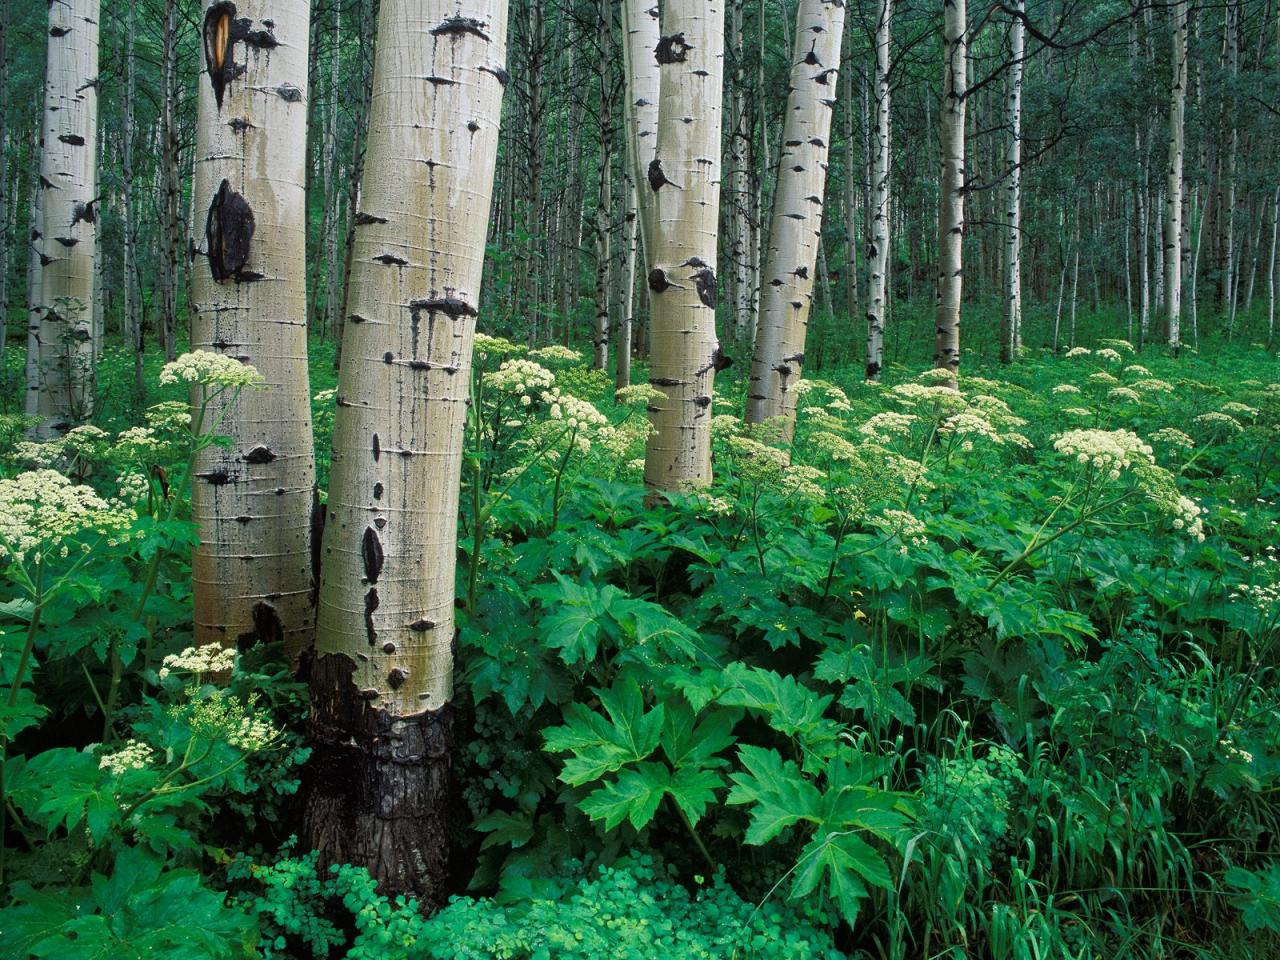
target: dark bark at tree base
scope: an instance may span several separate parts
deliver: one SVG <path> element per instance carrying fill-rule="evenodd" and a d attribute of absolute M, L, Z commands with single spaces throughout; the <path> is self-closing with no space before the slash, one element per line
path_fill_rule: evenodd
<path fill-rule="evenodd" d="M 439 905 L 447 893 L 448 881 L 452 708 L 401 717 L 373 707 L 352 681 L 355 663 L 343 654 L 320 655 L 308 665 L 311 700 L 308 736 L 313 752 L 303 780 L 306 793 L 303 836 L 306 844 L 320 852 L 320 869 L 326 872 L 331 864 L 349 863 L 366 867 L 384 895 L 412 894 L 427 907 Z"/>

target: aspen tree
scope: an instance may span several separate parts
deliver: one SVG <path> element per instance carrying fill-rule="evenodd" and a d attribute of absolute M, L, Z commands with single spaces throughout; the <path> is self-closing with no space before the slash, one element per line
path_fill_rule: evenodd
<path fill-rule="evenodd" d="M 770 232 L 769 253 L 766 264 L 748 394 L 747 422 L 758 424 L 781 416 L 783 438 L 789 441 L 794 424 L 796 401 L 794 384 L 801 379 L 821 234 L 831 121 L 837 87 L 845 9 L 843 3 L 830 0 L 801 0 L 797 16 L 787 109 Z"/>
<path fill-rule="evenodd" d="M 626 91 L 624 101 L 624 123 L 626 131 L 626 154 L 636 192 L 640 241 L 645 257 L 650 256 L 653 229 L 652 224 L 654 199 L 651 191 L 646 188 L 649 169 L 656 152 L 660 87 L 660 73 L 655 53 L 660 37 L 659 12 L 657 4 L 649 0 L 622 0 L 623 51 Z"/>
<path fill-rule="evenodd" d="M 1276 314 L 1277 286 L 1276 274 L 1277 268 L 1277 248 L 1280 243 L 1280 186 L 1274 190 L 1271 206 L 1271 229 L 1270 252 L 1268 263 L 1268 347 L 1274 343 Z"/>
<path fill-rule="evenodd" d="M 614 103 L 612 21 L 610 0 L 597 0 L 597 43 L 600 59 L 598 67 L 600 94 L 600 153 L 597 186 L 597 199 L 594 220 L 596 262 L 595 267 L 595 318 L 593 352 L 593 369 L 607 370 L 610 335 L 610 301 L 613 265 L 612 240 L 613 168 L 613 107 Z"/>
<path fill-rule="evenodd" d="M 9 12 L 9 0 L 0 0 L 0 356 L 2 356 L 7 340 L 7 324 L 9 304 L 8 282 L 11 245 L 10 224 L 10 210 L 13 204 L 7 173 L 7 166 L 9 142 L 12 135 L 8 125 L 8 76 L 7 39 Z"/>
<path fill-rule="evenodd" d="M 1165 338 L 1176 355 L 1181 345 L 1181 265 L 1183 166 L 1185 143 L 1185 102 L 1188 72 L 1187 57 L 1187 0 L 1175 0 L 1172 6 L 1172 78 L 1169 115 L 1167 180 L 1165 194 L 1163 253 Z"/>
<path fill-rule="evenodd" d="M 651 313 L 651 345 L 650 383 L 665 395 L 650 405 L 652 428 L 647 444 L 644 474 L 645 487 L 655 491 L 682 490 L 711 482 L 710 439 L 711 409 L 715 372 L 727 365 L 715 333 L 716 275 L 719 206 L 724 10 L 721 0 L 666 0 L 661 13 L 660 34 L 652 54 L 660 68 L 660 96 L 655 154 L 646 172 L 652 231 L 646 243 Z"/>
<path fill-rule="evenodd" d="M 1022 92 L 1025 45 L 1025 26 L 1021 17 L 1025 12 L 1025 0 L 1013 0 L 1010 31 L 1010 65 L 1006 110 L 1007 138 L 1005 156 L 1006 179 L 1005 236 L 1003 251 L 1003 281 L 1004 291 L 1001 333 L 1001 360 L 1005 363 L 1013 363 L 1020 345 L 1021 309 L 1021 152 Z"/>
<path fill-rule="evenodd" d="M 165 16 L 162 33 L 161 98 L 160 130 L 164 200 L 162 250 L 160 260 L 160 310 L 162 343 L 166 359 L 171 360 L 176 356 L 177 291 L 182 239 L 181 212 L 180 145 L 176 112 L 178 99 L 177 70 L 177 0 L 165 0 Z"/>
<path fill-rule="evenodd" d="M 745 342 L 754 334 L 752 255 L 755 239 L 751 213 L 751 116 L 748 109 L 743 20 L 744 0 L 731 0 L 728 12 L 728 46 L 733 68 L 733 78 L 726 90 L 729 154 L 727 177 L 728 194 L 729 284 L 733 336 L 734 342 Z"/>
<path fill-rule="evenodd" d="M 475 325 L 490 212 L 506 54 L 507 4 L 500 0 L 381 0 L 367 150 L 360 194 L 336 417 L 315 653 L 310 666 L 312 775 L 306 813 L 306 836 L 326 864 L 348 862 L 366 866 L 386 891 L 416 891 L 431 900 L 439 894 L 447 853 L 446 810 L 451 758 L 455 576 L 459 487 Z"/>
<path fill-rule="evenodd" d="M 135 169 L 133 160 L 134 116 L 136 73 L 134 49 L 135 29 L 135 7 L 130 3 L 126 17 L 125 32 L 126 85 L 122 159 L 122 202 L 123 252 L 122 267 L 123 327 L 125 338 L 133 355 L 135 396 L 145 396 L 144 351 L 142 321 L 137 285 L 137 222 L 134 192 Z"/>
<path fill-rule="evenodd" d="M 951 371 L 954 387 L 960 364 L 960 318 L 963 283 L 962 262 L 964 229 L 965 139 L 967 33 L 966 0 L 944 0 L 944 77 L 940 139 L 942 158 L 940 185 L 937 300 L 935 324 L 935 366 Z"/>
<path fill-rule="evenodd" d="M 198 86 L 198 121 L 193 173 L 193 207 L 205 216 L 194 218 L 192 249 L 204 255 L 191 264 L 192 349 L 225 353 L 256 367 L 265 379 L 266 391 L 246 393 L 208 413 L 231 443 L 207 447 L 198 454 L 192 489 L 192 514 L 201 535 L 193 556 L 194 638 L 198 644 L 284 641 L 286 651 L 295 662 L 311 642 L 314 626 L 313 514 L 318 514 L 307 364 L 304 153 L 298 148 L 305 136 L 310 3 L 306 0 L 205 0 L 202 21 L 202 69 Z"/>
<path fill-rule="evenodd" d="M 889 81 L 893 0 L 879 0 L 875 36 L 875 130 L 872 142 L 871 206 L 866 247 L 868 274 L 866 379 L 878 381 L 883 364 L 884 334 L 887 318 L 887 282 L 890 259 L 891 93 Z"/>
<path fill-rule="evenodd" d="M 26 321 L 27 331 L 27 351 L 24 371 L 25 385 L 23 412 L 28 417 L 36 417 L 40 386 L 39 366 L 42 289 L 43 204 L 41 179 L 38 172 L 34 179 L 31 194 L 28 255 Z M 36 139 L 36 154 L 42 157 L 44 146 L 43 124 L 39 124 Z"/>
<path fill-rule="evenodd" d="M 91 415 L 94 401 L 92 358 L 92 307 L 98 201 L 96 159 L 98 104 L 99 0 L 66 0 L 49 5 L 48 54 L 42 127 L 42 150 L 40 190 L 42 233 L 38 243 L 42 267 L 39 299 L 37 385 L 35 415 L 41 420 L 36 431 L 45 437 L 67 429 Z"/>

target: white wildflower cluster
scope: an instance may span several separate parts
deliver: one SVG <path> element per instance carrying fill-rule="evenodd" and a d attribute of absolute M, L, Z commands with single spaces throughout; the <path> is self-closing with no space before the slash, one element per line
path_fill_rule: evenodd
<path fill-rule="evenodd" d="M 113 447 L 113 454 L 117 460 L 142 463 L 153 463 L 164 458 L 168 443 L 159 436 L 153 428 L 133 425 L 119 434 Z"/>
<path fill-rule="evenodd" d="M 1027 421 L 1013 414 L 1011 409 L 1006 402 L 994 396 L 982 394 L 971 397 L 971 409 L 976 411 L 991 421 L 993 425 L 999 428 L 1023 427 Z"/>
<path fill-rule="evenodd" d="M 977 413 L 965 411 L 950 416 L 939 425 L 939 433 L 947 436 L 969 438 L 965 442 L 965 449 L 971 449 L 972 438 L 980 438 L 990 440 L 993 444 L 1001 445 L 1004 441 L 993 424 L 985 417 Z"/>
<path fill-rule="evenodd" d="M 179 654 L 174 654 L 164 657 L 159 675 L 162 680 L 168 677 L 172 671 L 189 672 L 199 674 L 224 673 L 232 669 L 235 662 L 235 650 L 214 643 L 195 647 L 187 647 Z"/>
<path fill-rule="evenodd" d="M 273 747 L 280 737 L 280 732 L 263 711 L 259 710 L 252 699 L 247 703 L 224 691 L 218 691 L 206 698 L 197 700 L 185 707 L 179 705 L 169 709 L 175 717 L 185 714 L 192 730 L 212 740 L 220 740 L 246 752 L 260 751 Z"/>
<path fill-rule="evenodd" d="M 734 511 L 734 506 L 732 502 L 724 498 L 712 495 L 703 491 L 695 491 L 689 495 L 690 501 L 702 516 L 717 517 L 730 516 Z M 643 461 L 639 461 L 640 467 L 643 468 Z"/>
<path fill-rule="evenodd" d="M 1202 515 L 1203 511 L 1199 504 L 1190 498 L 1180 494 L 1168 499 L 1166 510 L 1173 516 L 1171 523 L 1174 529 L 1186 532 L 1191 538 L 1201 541 L 1205 539 Z"/>
<path fill-rule="evenodd" d="M 872 525 L 889 537 L 898 537 L 901 543 L 900 552 L 906 554 L 909 545 L 924 546 L 927 542 L 925 523 L 907 511 L 896 509 L 885 509 L 871 521 Z"/>
<path fill-rule="evenodd" d="M 712 417 L 711 424 L 711 430 L 714 438 L 731 437 L 740 435 L 743 431 L 744 425 L 741 417 L 734 414 L 717 414 Z"/>
<path fill-rule="evenodd" d="M 821 394 L 820 402 L 826 410 L 841 413 L 850 412 L 852 408 L 847 395 L 843 389 L 836 385 L 824 380 L 815 380 L 801 379 L 792 388 L 797 397 L 804 397 L 810 394 Z M 822 408 L 817 406 L 818 398 L 814 396 L 815 405 L 806 406 L 805 412 L 812 416 L 818 416 L 817 411 Z"/>
<path fill-rule="evenodd" d="M 151 747 L 144 743 L 134 739 L 130 739 L 117 751 L 102 755 L 99 762 L 99 769 L 105 769 L 115 776 L 119 776 L 130 770 L 138 770 L 145 769 L 154 758 L 155 752 Z"/>
<path fill-rule="evenodd" d="M 657 401 L 666 399 L 666 395 L 656 388 L 647 384 L 633 384 L 615 391 L 615 401 L 621 405 L 644 408 Z"/>
<path fill-rule="evenodd" d="M 908 408 L 931 407 L 940 413 L 956 412 L 964 408 L 965 402 L 962 396 L 956 391 L 944 386 L 927 386 L 922 384 L 908 382 L 893 386 L 889 391 L 889 395 L 892 400 Z"/>
<path fill-rule="evenodd" d="M 502 337 L 496 337 L 481 333 L 476 333 L 473 342 L 475 354 L 484 359 L 490 359 L 496 357 L 518 355 L 523 354 L 527 348 Z"/>
<path fill-rule="evenodd" d="M 1087 408 L 1081 407 L 1069 407 L 1064 409 L 1063 413 L 1071 416 L 1083 418 L 1088 418 L 1093 416 L 1093 411 Z"/>
<path fill-rule="evenodd" d="M 1258 415 L 1259 411 L 1258 409 L 1236 401 L 1231 401 L 1226 403 L 1220 408 L 1222 412 L 1236 418 L 1242 418 L 1252 419 Z"/>
<path fill-rule="evenodd" d="M 570 428 L 582 430 L 600 430 L 609 426 L 609 419 L 589 402 L 569 394 L 564 393 L 556 386 L 542 393 L 541 401 L 549 406 L 549 415 L 552 420 L 563 421 Z"/>
<path fill-rule="evenodd" d="M 1015 431 L 1005 432 L 1003 438 L 1006 444 L 1018 447 L 1025 450 L 1034 449 L 1035 443 L 1023 434 Z"/>
<path fill-rule="evenodd" d="M 497 370 L 485 375 L 484 381 L 486 386 L 501 392 L 517 397 L 522 406 L 529 406 L 537 393 L 552 388 L 556 376 L 547 368 L 535 362 L 519 358 L 504 360 Z"/>
<path fill-rule="evenodd" d="M 66 451 L 74 455 L 85 458 L 92 459 L 99 457 L 106 449 L 110 438 L 107 432 L 96 426 L 86 424 L 71 429 L 63 438 L 62 442 Z"/>
<path fill-rule="evenodd" d="M 1136 352 L 1134 345 L 1126 340 L 1118 338 L 1105 338 L 1098 341 L 1106 346 L 1122 353 L 1133 354 Z"/>
<path fill-rule="evenodd" d="M 1089 356 L 1093 353 L 1089 348 L 1081 347 L 1073 347 L 1066 352 L 1065 357 L 1069 359 L 1085 356 Z"/>
<path fill-rule="evenodd" d="M 1246 764 L 1252 764 L 1254 759 L 1252 753 L 1246 750 L 1239 748 L 1231 741 L 1225 738 L 1219 740 L 1219 746 L 1223 747 L 1227 758 L 1231 760 L 1236 760 Z"/>
<path fill-rule="evenodd" d="M 1133 382 L 1132 387 L 1137 390 L 1149 393 L 1171 393 L 1174 389 L 1173 385 L 1167 381 L 1156 378 L 1143 378 Z"/>
<path fill-rule="evenodd" d="M 1120 362 L 1124 359 L 1119 352 L 1114 349 L 1107 347 L 1097 349 L 1094 353 L 1094 357 L 1103 360 L 1110 362 Z"/>
<path fill-rule="evenodd" d="M 227 355 L 203 350 L 197 350 L 185 354 L 164 366 L 159 377 L 160 385 L 174 385 L 184 383 L 230 388 L 261 387 L 265 381 L 256 368 Z"/>
<path fill-rule="evenodd" d="M 826 407 L 810 405 L 800 409 L 797 414 L 811 428 L 823 430 L 840 430 L 843 426 L 843 421 Z"/>
<path fill-rule="evenodd" d="M 1052 387 L 1052 393 L 1057 395 L 1074 394 L 1080 394 L 1081 390 L 1078 386 L 1068 383 L 1062 383 Z"/>
<path fill-rule="evenodd" d="M 1109 431 L 1085 429 L 1068 431 L 1054 438 L 1054 447 L 1057 451 L 1097 470 L 1114 480 L 1136 463 L 1153 463 L 1152 448 L 1131 431 L 1123 430 Z"/>
<path fill-rule="evenodd" d="M 532 350 L 529 355 L 533 359 L 550 366 L 561 366 L 570 365 L 581 362 L 582 356 L 579 352 L 559 343 Z"/>
<path fill-rule="evenodd" d="M 966 376 L 962 378 L 962 385 L 968 388 L 989 393 L 1000 388 L 1004 385 L 996 381 L 976 376 Z"/>
<path fill-rule="evenodd" d="M 837 462 L 853 462 L 860 459 L 860 454 L 858 448 L 846 438 L 830 431 L 819 431 L 809 435 L 809 443 L 822 454 Z"/>
<path fill-rule="evenodd" d="M 1190 449 L 1195 446 L 1194 440 L 1185 433 L 1175 428 L 1162 428 L 1151 434 L 1151 440 L 1175 448 Z"/>
<path fill-rule="evenodd" d="M 924 370 L 915 378 L 927 384 L 950 384 L 954 376 L 950 369 L 943 367 L 935 367 Z"/>
<path fill-rule="evenodd" d="M 150 481 L 146 475 L 133 471 L 129 471 L 120 474 L 117 479 L 117 497 L 119 502 L 129 507 L 135 507 L 146 502 L 151 491 Z"/>
<path fill-rule="evenodd" d="M 1121 386 L 1110 389 L 1107 394 L 1108 399 L 1117 403 L 1130 403 L 1137 404 L 1142 402 L 1142 397 L 1138 392 L 1128 387 Z"/>
<path fill-rule="evenodd" d="M 825 478 L 825 474 L 820 470 L 812 466 L 801 464 L 791 464 L 783 470 L 779 483 L 779 489 L 784 496 L 790 499 L 819 503 L 825 496 L 821 483 Z"/>
<path fill-rule="evenodd" d="M 900 413 L 893 411 L 885 411 L 874 415 L 864 423 L 857 428 L 859 433 L 881 443 L 887 443 L 892 441 L 894 437 L 905 436 L 909 434 L 913 425 L 919 422 L 920 418 L 913 414 Z"/>
<path fill-rule="evenodd" d="M 191 428 L 191 411 L 189 405 L 182 401 L 166 401 L 154 405 L 145 412 L 146 423 L 153 429 L 163 431 L 185 431 Z M 332 404 L 332 397 L 336 395 L 336 390 L 330 390 L 316 396 L 319 401 L 326 393 L 330 396 L 328 402 Z"/>
<path fill-rule="evenodd" d="M 14 478 L 0 480 L 0 559 L 7 558 L 21 562 L 28 558 L 39 559 L 50 553 L 65 557 L 69 554 L 71 540 L 84 534 L 99 534 L 113 544 L 129 537 L 128 530 L 137 517 L 133 512 L 103 499 L 91 487 L 75 484 L 61 473 L 49 469 L 25 472 Z"/>
<path fill-rule="evenodd" d="M 1125 367 L 1123 373 L 1133 376 L 1141 376 L 1143 377 L 1150 376 L 1150 371 L 1145 366 L 1134 364 Z"/>
<path fill-rule="evenodd" d="M 1244 429 L 1238 420 L 1226 413 L 1211 411 L 1194 417 L 1192 422 L 1215 432 L 1222 431 L 1230 433 L 1240 433 Z"/>
<path fill-rule="evenodd" d="M 1119 383 L 1119 380 L 1111 374 L 1105 371 L 1098 371 L 1093 373 L 1087 378 L 1090 383 L 1101 386 L 1113 386 Z"/>

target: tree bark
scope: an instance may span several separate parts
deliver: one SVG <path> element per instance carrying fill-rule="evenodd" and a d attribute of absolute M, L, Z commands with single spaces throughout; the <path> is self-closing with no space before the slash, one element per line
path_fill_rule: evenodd
<path fill-rule="evenodd" d="M 1022 90 L 1025 48 L 1025 27 L 1020 15 L 1025 14 L 1025 0 L 1014 0 L 1010 28 L 1010 71 L 1008 81 L 1006 112 L 1007 141 L 1005 155 L 1006 176 L 1005 239 L 1003 247 L 1003 283 L 1004 291 L 1001 334 L 1001 360 L 1005 363 L 1014 362 L 1021 344 L 1020 337 L 1022 304 L 1021 283 L 1021 188 Z"/>
<path fill-rule="evenodd" d="M 160 262 L 161 324 L 162 342 L 166 360 L 176 358 L 177 310 L 177 294 L 182 238 L 181 212 L 180 145 L 177 124 L 177 0 L 166 0 L 162 45 L 162 81 L 160 133 L 163 157 L 162 161 L 164 196 L 164 224 Z"/>
<path fill-rule="evenodd" d="M 1185 103 L 1188 71 L 1187 66 L 1187 0 L 1175 0 L 1172 9 L 1172 76 L 1169 117 L 1167 178 L 1165 202 L 1163 259 L 1164 263 L 1164 310 L 1166 339 L 1175 354 L 1181 349 L 1181 264 L 1183 165 L 1185 145 Z"/>
<path fill-rule="evenodd" d="M 324 534 L 316 651 L 310 670 L 312 765 L 305 832 L 324 864 L 349 862 L 368 867 L 384 892 L 415 892 L 431 903 L 440 898 L 447 854 L 450 706 L 453 690 L 455 568 L 459 489 L 473 344 L 491 202 L 506 55 L 507 3 L 499 0 L 381 0 L 367 153 L 358 209 L 350 300 L 338 393 L 328 513 Z"/>
<path fill-rule="evenodd" d="M 593 354 L 593 369 L 607 370 L 609 344 L 611 337 L 610 308 L 613 263 L 612 240 L 613 173 L 613 110 L 614 88 L 612 77 L 613 54 L 611 6 L 609 0 L 597 0 L 597 41 L 600 59 L 598 67 L 600 102 L 600 151 L 597 188 L 597 201 L 593 220 L 595 248 L 595 312 Z"/>
<path fill-rule="evenodd" d="M 779 417 L 784 441 L 789 441 L 794 427 L 796 400 L 794 385 L 801 379 L 805 360 L 805 341 L 812 304 L 821 231 L 832 113 L 837 87 L 845 6 L 823 0 L 802 0 L 798 9 L 787 109 L 770 232 L 770 241 L 748 393 L 747 423 L 759 424 Z"/>
<path fill-rule="evenodd" d="M 224 353 L 255 366 L 266 380 L 264 393 L 245 393 L 228 406 L 218 402 L 209 414 L 231 443 L 206 447 L 197 457 L 192 493 L 192 514 L 201 535 L 193 556 L 194 638 L 197 643 L 245 646 L 279 640 L 294 663 L 310 645 L 314 629 L 313 531 L 318 519 L 307 360 L 305 163 L 304 138 L 308 76 L 309 2 L 301 0 L 206 0 L 202 22 L 203 69 L 198 82 L 198 121 L 192 186 L 195 210 L 208 212 L 193 223 L 192 247 L 204 255 L 191 266 L 192 349 Z"/>
<path fill-rule="evenodd" d="M 646 172 L 653 226 L 647 281 L 651 296 L 651 346 L 650 383 L 665 395 L 650 405 L 652 428 L 646 447 L 644 482 L 649 491 L 677 491 L 708 484 L 711 480 L 710 427 L 715 372 L 726 364 L 715 332 L 716 276 L 720 192 L 724 10 L 721 0 L 666 0 L 661 16 L 660 33 L 653 55 L 660 68 L 660 100 L 655 155 Z"/>
<path fill-rule="evenodd" d="M 891 159 L 890 47 L 893 0 L 878 0 L 875 41 L 875 124 L 872 147 L 870 231 L 866 243 L 868 273 L 866 378 L 873 381 L 878 380 L 883 366 L 884 334 L 887 321 L 887 283 L 890 259 Z"/>
<path fill-rule="evenodd" d="M 49 5 L 48 59 L 46 69 L 41 176 L 42 222 L 47 228 L 39 243 L 42 267 L 39 306 L 38 352 L 37 433 L 45 437 L 64 431 L 90 417 L 94 405 L 92 310 L 98 207 L 96 158 L 98 109 L 99 0 L 68 0 Z"/>
<path fill-rule="evenodd" d="M 967 33 L 966 0 L 944 0 L 944 77 L 940 139 L 942 151 L 939 215 L 939 259 L 935 329 L 935 367 L 950 371 L 952 387 L 956 385 L 960 364 L 960 327 L 963 284 L 962 261 L 963 255 L 965 187 L 965 140 Z"/>

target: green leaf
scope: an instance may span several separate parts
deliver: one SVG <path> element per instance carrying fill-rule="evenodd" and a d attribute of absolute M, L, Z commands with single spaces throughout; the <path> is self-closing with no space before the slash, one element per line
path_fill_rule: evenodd
<path fill-rule="evenodd" d="M 653 818 L 670 782 L 668 769 L 662 763 L 644 762 L 623 770 L 616 780 L 592 792 L 578 806 L 594 820 L 604 820 L 606 829 L 613 829 L 626 818 L 637 830 L 647 825 Z"/>
<path fill-rule="evenodd" d="M 665 713 L 662 703 L 646 714 L 641 690 L 634 680 L 625 677 L 611 690 L 595 690 L 608 716 L 608 719 L 580 704 L 570 705 L 565 711 L 566 725 L 545 730 L 546 749 L 553 752 L 568 751 L 575 755 L 566 761 L 559 779 L 574 786 L 590 782 L 629 763 L 645 759 L 659 745 Z"/>
<path fill-rule="evenodd" d="M 821 822 L 821 797 L 817 789 L 802 773 L 793 761 L 784 761 L 775 750 L 748 745 L 739 746 L 739 758 L 746 771 L 731 774 L 733 784 L 727 799 L 728 804 L 752 804 L 751 819 L 745 841 L 752 845 L 762 845 L 775 837 L 784 830 L 802 821 Z"/>
<path fill-rule="evenodd" d="M 879 859 L 879 855 L 868 845 L 851 834 L 824 834 L 816 837 L 807 844 L 800 856 L 790 894 L 794 901 L 812 894 L 825 880 L 826 891 L 847 923 L 852 926 L 856 920 L 861 902 L 869 893 L 861 878 L 865 871 L 873 872 L 864 862 L 868 856 Z"/>
<path fill-rule="evenodd" d="M 692 825 L 696 825 L 704 814 L 708 806 L 715 802 L 715 791 L 724 787 L 725 781 L 720 774 L 711 769 L 689 767 L 678 768 L 671 777 L 667 792 L 688 818 Z"/>
<path fill-rule="evenodd" d="M 662 751 L 674 768 L 724 765 L 725 761 L 714 756 L 735 742 L 732 730 L 740 711 L 714 710 L 698 723 L 693 709 L 677 699 L 666 705 L 666 716 L 661 735 Z"/>

